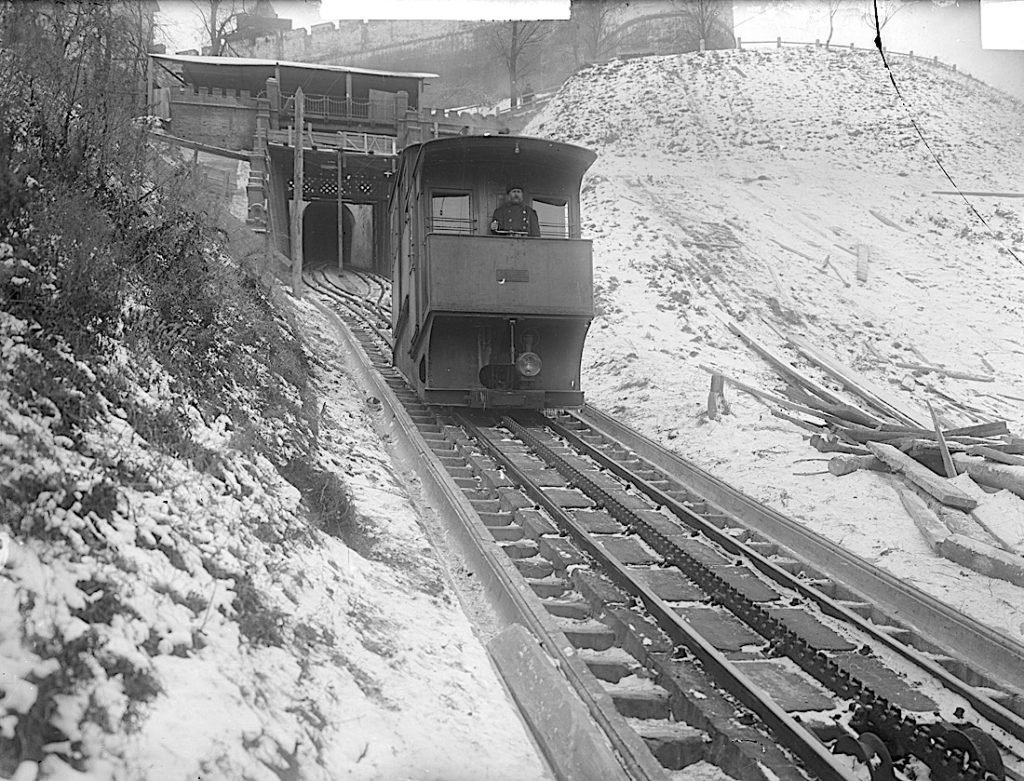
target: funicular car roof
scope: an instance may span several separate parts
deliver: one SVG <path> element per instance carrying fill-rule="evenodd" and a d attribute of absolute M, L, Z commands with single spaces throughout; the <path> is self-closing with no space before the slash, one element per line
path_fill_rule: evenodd
<path fill-rule="evenodd" d="M 403 169 L 409 166 L 420 168 L 426 165 L 488 165 L 503 169 L 511 169 L 515 166 L 560 170 L 563 174 L 580 178 L 596 158 L 597 154 L 586 148 L 562 142 L 525 136 L 505 135 L 470 135 L 435 139 L 406 147 L 402 152 L 401 165 Z"/>

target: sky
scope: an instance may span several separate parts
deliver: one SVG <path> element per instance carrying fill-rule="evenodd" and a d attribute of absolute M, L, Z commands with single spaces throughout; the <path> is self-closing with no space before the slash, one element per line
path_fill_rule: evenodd
<path fill-rule="evenodd" d="M 1024 0 L 981 0 L 981 34 L 983 47 L 989 49 L 1024 49 Z"/>

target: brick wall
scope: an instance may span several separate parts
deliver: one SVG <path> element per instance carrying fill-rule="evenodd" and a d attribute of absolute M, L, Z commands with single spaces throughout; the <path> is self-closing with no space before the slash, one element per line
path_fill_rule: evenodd
<path fill-rule="evenodd" d="M 247 91 L 236 92 L 220 90 L 208 90 L 193 91 L 186 88 L 170 90 L 171 119 L 168 130 L 172 135 L 231 150 L 251 150 L 256 127 L 256 112 L 257 100 L 249 95 Z"/>

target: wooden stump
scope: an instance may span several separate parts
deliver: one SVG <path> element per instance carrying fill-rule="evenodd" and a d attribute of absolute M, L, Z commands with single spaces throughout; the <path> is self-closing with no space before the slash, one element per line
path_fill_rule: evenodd
<path fill-rule="evenodd" d="M 713 420 L 717 420 L 719 416 L 719 411 L 725 414 L 730 414 L 730 407 L 724 395 L 725 378 L 722 374 L 712 374 L 710 391 L 708 397 L 708 417 Z"/>

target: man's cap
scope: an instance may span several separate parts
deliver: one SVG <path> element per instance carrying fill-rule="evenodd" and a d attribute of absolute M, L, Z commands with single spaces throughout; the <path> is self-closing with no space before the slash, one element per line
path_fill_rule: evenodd
<path fill-rule="evenodd" d="M 523 188 L 519 183 L 509 183 L 506 189 L 506 193 L 510 192 L 515 189 L 521 190 L 522 192 Z"/>

